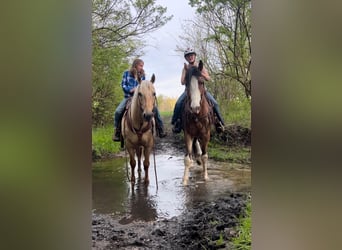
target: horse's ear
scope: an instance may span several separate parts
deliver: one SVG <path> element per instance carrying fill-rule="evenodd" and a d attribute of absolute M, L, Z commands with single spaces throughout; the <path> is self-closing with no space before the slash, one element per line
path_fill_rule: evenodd
<path fill-rule="evenodd" d="M 203 63 L 201 59 L 199 62 L 199 64 L 198 68 L 201 72 L 203 68 Z"/>
<path fill-rule="evenodd" d="M 153 83 L 155 82 L 155 75 L 153 73 L 150 81 Z"/>

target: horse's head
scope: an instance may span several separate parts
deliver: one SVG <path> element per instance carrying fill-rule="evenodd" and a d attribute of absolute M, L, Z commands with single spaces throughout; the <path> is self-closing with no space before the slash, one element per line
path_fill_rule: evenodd
<path fill-rule="evenodd" d="M 140 106 L 144 120 L 149 121 L 150 121 L 154 114 L 153 115 L 153 110 L 155 105 L 156 99 L 156 94 L 154 86 L 155 79 L 155 75 L 153 74 L 150 81 L 146 80 L 141 81 L 137 89 L 137 93 Z"/>
<path fill-rule="evenodd" d="M 201 72 L 203 68 L 203 63 L 204 62 L 200 61 L 198 67 L 196 66 L 189 67 L 186 72 L 185 78 L 186 84 L 187 94 L 190 99 L 190 106 L 191 112 L 198 114 L 200 111 L 200 106 L 202 93 L 204 88 L 203 83 L 204 82 L 199 80 L 202 75 Z"/>

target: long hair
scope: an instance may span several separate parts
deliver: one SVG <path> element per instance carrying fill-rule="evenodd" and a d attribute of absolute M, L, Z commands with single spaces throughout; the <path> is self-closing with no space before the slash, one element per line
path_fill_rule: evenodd
<path fill-rule="evenodd" d="M 143 63 L 145 62 L 141 59 L 138 58 L 134 60 L 129 71 L 130 71 L 131 75 L 133 75 L 136 80 L 137 78 L 138 82 L 140 82 L 142 77 L 144 76 L 145 78 L 145 73 L 143 69 L 139 72 L 137 70 L 137 65 L 141 63 Z"/>

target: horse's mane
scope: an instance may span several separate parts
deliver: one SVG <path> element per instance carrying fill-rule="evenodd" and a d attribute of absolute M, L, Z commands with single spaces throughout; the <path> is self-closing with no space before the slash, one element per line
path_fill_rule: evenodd
<path fill-rule="evenodd" d="M 191 67 L 187 69 L 185 77 L 186 85 L 187 89 L 189 87 L 191 80 L 192 76 L 198 77 L 201 76 L 201 72 L 199 68 L 195 66 L 191 66 Z"/>

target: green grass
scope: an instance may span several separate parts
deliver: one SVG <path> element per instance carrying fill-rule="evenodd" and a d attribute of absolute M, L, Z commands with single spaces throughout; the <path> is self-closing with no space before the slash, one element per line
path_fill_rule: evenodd
<path fill-rule="evenodd" d="M 173 111 L 160 111 L 160 115 L 162 118 L 162 120 L 165 116 L 169 117 L 172 117 L 173 113 Z"/>
<path fill-rule="evenodd" d="M 249 147 L 228 147 L 224 145 L 221 145 L 217 143 L 211 143 L 211 141 L 208 148 L 208 152 L 209 154 L 211 159 L 218 161 L 228 161 L 234 163 L 251 163 L 251 148 Z"/>
<path fill-rule="evenodd" d="M 120 151 L 120 142 L 114 142 L 112 141 L 113 131 L 113 126 L 108 126 L 104 127 L 92 128 L 92 142 L 93 158 L 95 153 L 96 157 L 105 157 L 111 154 L 116 153 Z"/>
<path fill-rule="evenodd" d="M 245 211 L 245 216 L 240 218 L 239 225 L 237 229 L 238 232 L 236 237 L 232 240 L 232 249 L 237 250 L 250 250 L 251 248 L 251 198 L 249 198 Z"/>
<path fill-rule="evenodd" d="M 251 128 L 251 101 L 245 98 L 243 98 L 239 100 L 234 100 L 230 101 L 226 110 L 228 111 L 224 112 L 224 117 L 226 125 L 234 124 L 249 128 Z"/>

